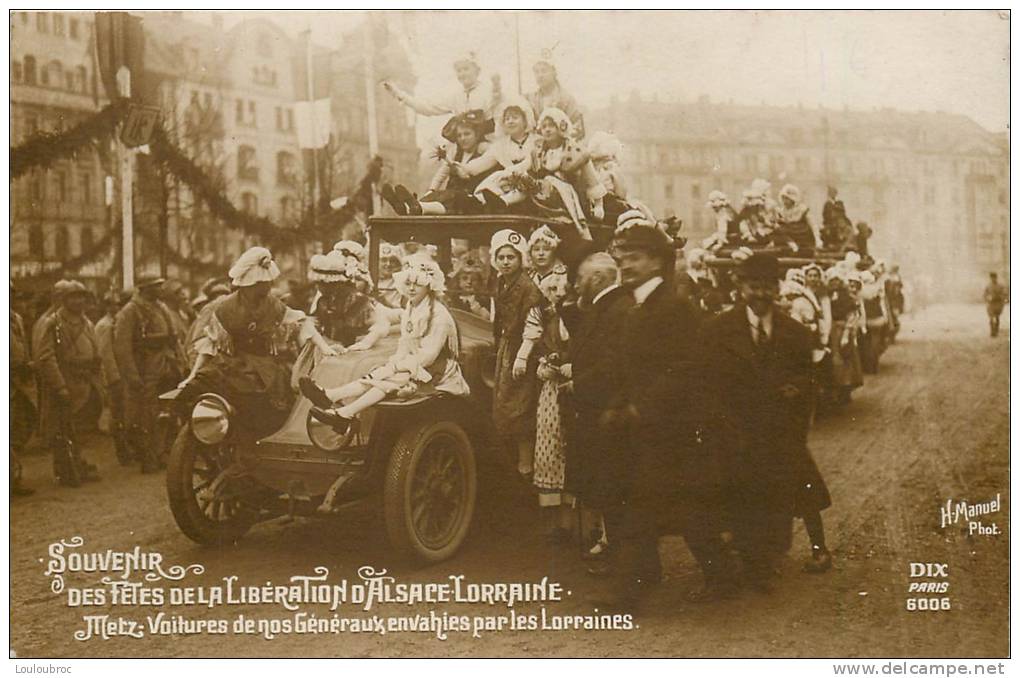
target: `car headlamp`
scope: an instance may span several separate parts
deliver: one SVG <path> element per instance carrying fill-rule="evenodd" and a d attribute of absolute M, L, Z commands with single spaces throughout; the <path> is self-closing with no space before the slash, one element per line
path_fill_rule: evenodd
<path fill-rule="evenodd" d="M 233 408 L 222 396 L 215 394 L 203 394 L 196 403 L 191 413 L 191 428 L 196 439 L 205 445 L 216 445 L 225 439 L 230 427 L 230 420 L 234 412 Z"/>
<path fill-rule="evenodd" d="M 349 446 L 354 436 L 355 426 L 350 427 L 346 434 L 338 434 L 330 425 L 315 419 L 309 410 L 306 422 L 306 432 L 313 445 L 322 452 L 334 453 Z"/>

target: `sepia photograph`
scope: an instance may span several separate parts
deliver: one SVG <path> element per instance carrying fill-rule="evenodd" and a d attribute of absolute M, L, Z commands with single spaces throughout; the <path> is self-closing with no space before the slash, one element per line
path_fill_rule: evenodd
<path fill-rule="evenodd" d="M 1010 654 L 1010 10 L 143 10 L 9 10 L 9 628 L 10 670 L 23 674 L 99 670 L 81 659 L 619 658 L 828 660 L 781 662 L 779 675 L 1005 675 Z M 103 676 L 147 670 L 132 661 Z"/>

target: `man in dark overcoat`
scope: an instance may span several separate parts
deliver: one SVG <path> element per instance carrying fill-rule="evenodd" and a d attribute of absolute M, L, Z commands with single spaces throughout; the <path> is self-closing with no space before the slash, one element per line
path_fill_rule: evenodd
<path fill-rule="evenodd" d="M 573 394 L 574 417 L 571 423 L 565 477 L 567 491 L 579 498 L 586 509 L 601 512 L 607 504 L 619 504 L 621 487 L 617 481 L 623 469 L 619 466 L 626 460 L 626 439 L 602 428 L 600 421 L 622 387 L 621 348 L 622 331 L 628 310 L 633 306 L 633 295 L 618 284 L 618 268 L 612 257 L 602 251 L 588 256 L 578 267 L 575 286 L 578 293 L 577 317 L 575 327 L 570 330 L 569 352 Z"/>
<path fill-rule="evenodd" d="M 812 388 L 811 335 L 807 329 L 781 312 L 774 304 L 778 291 L 779 268 L 775 256 L 756 252 L 737 267 L 741 303 L 702 326 L 704 398 L 708 410 L 706 435 L 718 443 L 727 494 L 726 504 L 736 547 L 742 555 L 746 579 L 754 589 L 768 592 L 776 558 L 790 548 L 797 488 L 807 471 L 802 467 L 810 456 L 805 454 Z"/>
<path fill-rule="evenodd" d="M 601 421 L 606 428 L 626 431 L 627 441 L 618 476 L 620 503 L 605 507 L 605 520 L 614 557 L 617 603 L 633 603 L 649 586 L 661 580 L 662 571 L 657 542 L 662 534 L 681 532 L 703 571 L 708 587 L 715 585 L 722 556 L 719 532 L 699 517 L 694 488 L 707 476 L 699 466 L 698 427 L 700 415 L 695 383 L 695 352 L 696 324 L 691 307 L 676 297 L 669 279 L 675 255 L 671 238 L 653 224 L 624 214 L 613 245 L 613 255 L 620 267 L 620 282 L 635 302 L 626 315 L 619 345 L 619 362 L 623 372 L 618 394 Z"/>

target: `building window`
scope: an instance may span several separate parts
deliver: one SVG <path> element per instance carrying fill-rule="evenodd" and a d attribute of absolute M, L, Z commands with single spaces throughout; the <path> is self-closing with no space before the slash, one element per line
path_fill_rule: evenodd
<path fill-rule="evenodd" d="M 275 114 L 276 130 L 283 130 L 283 113 L 281 107 L 275 107 Z"/>
<path fill-rule="evenodd" d="M 69 258 L 70 252 L 70 241 L 68 229 L 66 226 L 59 226 L 56 231 L 55 250 L 55 255 L 58 260 L 63 260 Z"/>
<path fill-rule="evenodd" d="M 50 83 L 50 78 L 49 67 L 45 66 L 40 68 L 39 73 L 39 84 L 47 87 Z"/>
<path fill-rule="evenodd" d="M 244 125 L 244 101 L 240 99 L 236 101 L 235 116 L 235 120 L 236 124 L 240 125 Z"/>
<path fill-rule="evenodd" d="M 294 131 L 294 124 L 293 111 L 289 108 L 285 110 L 285 131 Z"/>
<path fill-rule="evenodd" d="M 22 65 L 20 61 L 14 60 L 11 63 L 11 77 L 13 82 L 20 82 L 23 76 Z"/>
<path fill-rule="evenodd" d="M 258 181 L 258 172 L 256 151 L 253 147 L 247 146 L 240 146 L 238 150 L 237 163 L 237 174 L 239 179 L 251 181 Z"/>
<path fill-rule="evenodd" d="M 30 179 L 29 192 L 32 199 L 37 202 L 41 202 L 44 198 L 45 192 L 44 193 L 43 175 L 41 172 L 37 171 L 32 174 Z"/>
<path fill-rule="evenodd" d="M 666 199 L 672 199 L 674 191 L 673 190 L 673 185 L 671 181 L 670 181 L 665 184 L 664 189 L 664 195 Z"/>
<path fill-rule="evenodd" d="M 42 226 L 38 224 L 30 226 L 28 235 L 29 245 L 29 252 L 32 257 L 37 259 L 41 259 L 45 257 L 45 240 Z"/>
<path fill-rule="evenodd" d="M 253 215 L 257 215 L 258 211 L 258 203 L 257 196 L 249 191 L 241 194 L 242 204 L 242 210 L 247 213 Z"/>
<path fill-rule="evenodd" d="M 91 205 L 93 202 L 93 194 L 92 175 L 88 172 L 83 172 L 80 177 L 82 202 L 87 205 Z"/>
<path fill-rule="evenodd" d="M 71 39 L 78 40 L 80 36 L 80 24 L 79 20 L 75 18 L 71 18 L 69 21 L 69 32 Z"/>
<path fill-rule="evenodd" d="M 257 127 L 257 120 L 256 103 L 253 101 L 248 101 L 248 117 L 247 124 L 253 127 Z"/>
<path fill-rule="evenodd" d="M 213 109 L 213 101 L 211 93 L 207 92 L 203 94 L 203 105 L 205 110 L 210 111 Z"/>
<path fill-rule="evenodd" d="M 285 151 L 282 151 L 277 154 L 277 182 L 279 185 L 292 186 L 296 183 L 295 178 L 295 160 L 293 155 Z"/>
<path fill-rule="evenodd" d="M 87 85 L 88 81 L 87 69 L 83 66 L 76 67 L 76 90 L 82 93 L 87 93 L 88 89 Z"/>
<path fill-rule="evenodd" d="M 29 55 L 24 58 L 23 74 L 25 83 L 31 85 L 36 84 L 36 61 L 34 57 Z"/>
<path fill-rule="evenodd" d="M 90 251 L 94 245 L 94 234 L 91 227 L 86 226 L 81 229 L 80 236 L 80 246 L 81 254 L 84 254 Z"/>
<path fill-rule="evenodd" d="M 695 183 L 691 185 L 691 198 L 695 200 L 700 199 L 701 195 L 701 188 L 699 183 Z"/>
<path fill-rule="evenodd" d="M 293 218 L 294 208 L 294 199 L 288 196 L 285 196 L 280 199 L 280 217 L 282 221 L 288 221 Z"/>
<path fill-rule="evenodd" d="M 256 46 L 258 55 L 267 58 L 271 58 L 273 53 L 271 37 L 265 33 L 261 33 L 258 37 Z"/>
<path fill-rule="evenodd" d="M 67 174 L 63 171 L 58 171 L 56 174 L 55 179 L 57 195 L 58 199 L 62 202 L 66 202 L 68 199 L 68 187 Z"/>
<path fill-rule="evenodd" d="M 62 37 L 65 33 L 65 22 L 63 14 L 53 14 L 53 24 L 54 34 Z"/>
<path fill-rule="evenodd" d="M 48 18 L 46 13 L 42 12 L 36 12 L 36 24 L 38 32 L 47 33 L 48 31 Z"/>

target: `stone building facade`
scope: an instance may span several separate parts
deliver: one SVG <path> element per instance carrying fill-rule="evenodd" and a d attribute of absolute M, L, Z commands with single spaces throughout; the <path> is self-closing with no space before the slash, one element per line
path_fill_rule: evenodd
<path fill-rule="evenodd" d="M 288 34 L 273 22 L 259 17 L 225 28 L 220 16 L 198 22 L 179 12 L 142 12 L 145 41 L 145 76 L 135 80 L 145 101 L 159 106 L 170 138 L 212 178 L 237 208 L 296 229 L 311 208 L 311 153 L 298 147 L 294 104 L 308 98 L 307 41 Z M 57 131 L 91 115 L 108 103 L 97 80 L 92 13 L 15 13 L 11 15 L 12 144 L 20 143 L 37 129 Z M 91 152 L 20 179 L 12 189 L 11 254 L 15 277 L 32 275 L 88 251 L 91 244 L 113 230 L 119 197 L 114 195 L 111 214 L 104 205 L 105 177 L 117 175 L 111 154 Z M 159 272 L 160 233 L 166 231 L 171 275 L 199 284 L 208 271 L 222 269 L 255 240 L 218 222 L 182 183 L 162 172 L 143 153 L 138 155 L 135 191 L 136 276 Z M 364 77 L 350 67 L 363 61 L 360 31 L 355 31 L 329 50 L 314 46 L 315 96 L 331 98 L 331 147 L 319 155 L 328 168 L 319 173 L 321 204 L 352 190 L 369 162 Z M 397 105 L 380 96 L 377 114 L 381 149 L 391 176 L 406 182 L 416 176 L 418 152 L 412 122 Z M 409 75 L 411 66 L 395 41 L 387 40 L 385 23 L 376 26 L 376 64 Z M 278 254 L 286 274 L 300 273 L 307 251 Z M 84 277 L 108 278 L 114 263 L 112 250 L 102 262 L 81 271 Z"/>
<path fill-rule="evenodd" d="M 614 131 L 625 145 L 625 168 L 634 193 L 659 213 L 680 215 L 693 242 L 708 235 L 712 217 L 705 205 L 711 190 L 724 190 L 738 209 L 742 192 L 756 176 L 770 180 L 774 197 L 785 183 L 797 184 L 815 219 L 820 220 L 828 185 L 836 186 L 852 220 L 867 222 L 875 231 L 872 243 L 877 256 L 899 263 L 906 273 L 932 277 L 935 284 L 972 293 L 991 270 L 1009 277 L 1008 145 L 1005 135 L 992 134 L 965 116 L 943 113 L 904 112 L 890 109 L 863 111 L 818 108 L 749 106 L 703 100 L 692 103 L 667 103 L 633 97 L 612 100 L 608 107 L 591 112 L 591 129 Z"/>

